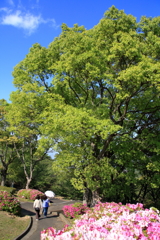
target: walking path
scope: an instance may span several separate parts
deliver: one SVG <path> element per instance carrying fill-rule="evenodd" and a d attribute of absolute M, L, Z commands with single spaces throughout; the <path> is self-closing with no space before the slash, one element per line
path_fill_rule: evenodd
<path fill-rule="evenodd" d="M 17 238 L 17 240 L 23 239 L 24 240 L 40 240 L 40 233 L 41 231 L 50 227 L 54 227 L 57 231 L 63 229 L 66 224 L 70 224 L 69 223 L 66 218 L 62 215 L 62 209 L 64 205 L 68 205 L 72 204 L 76 202 L 80 202 L 81 201 L 67 200 L 56 199 L 56 197 L 51 204 L 51 205 L 48 210 L 48 215 L 45 219 L 43 215 L 41 216 L 39 221 L 36 221 L 35 217 L 35 213 L 33 207 L 33 203 L 29 202 L 25 202 L 21 203 L 22 211 L 23 214 L 31 216 L 33 221 L 32 222 L 31 228 L 30 228 L 28 233 L 23 237 Z"/>

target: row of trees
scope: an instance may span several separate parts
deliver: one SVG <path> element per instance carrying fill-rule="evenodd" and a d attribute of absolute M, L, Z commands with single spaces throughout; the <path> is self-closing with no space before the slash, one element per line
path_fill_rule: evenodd
<path fill-rule="evenodd" d="M 33 45 L 25 58 L 15 67 L 13 72 L 14 84 L 17 90 L 11 94 L 11 103 L 8 107 L 8 113 L 6 117 L 9 124 L 10 138 L 15 138 L 13 145 L 14 153 L 22 162 L 26 174 L 25 158 L 30 159 L 30 169 L 34 169 L 36 164 L 46 157 L 47 152 L 52 149 L 58 153 L 53 160 L 52 168 L 57 172 L 62 174 L 68 171 L 73 171 L 71 181 L 74 187 L 83 193 L 87 203 L 93 205 L 99 199 L 111 201 L 132 202 L 143 202 L 147 199 L 157 204 L 160 191 L 159 185 L 160 181 L 159 173 L 160 169 L 159 153 L 160 94 L 160 17 L 150 18 L 142 17 L 139 23 L 132 15 L 127 15 L 113 6 L 105 14 L 98 24 L 90 30 L 86 30 L 83 26 L 74 25 L 73 29 L 64 24 L 62 26 L 62 33 L 46 48 L 37 43 Z M 32 175 L 26 175 L 28 185 L 32 179 Z"/>

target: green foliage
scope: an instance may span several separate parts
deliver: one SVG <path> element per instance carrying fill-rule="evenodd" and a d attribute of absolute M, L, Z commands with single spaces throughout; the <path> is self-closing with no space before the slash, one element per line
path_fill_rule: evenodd
<path fill-rule="evenodd" d="M 28 136 L 39 136 L 32 160 L 42 155 L 48 147 L 59 153 L 54 158 L 53 169 L 61 174 L 68 172 L 72 173 L 71 182 L 78 191 L 83 191 L 87 188 L 91 189 L 93 193 L 97 192 L 103 199 L 115 201 L 130 202 L 144 202 L 146 197 L 152 198 L 156 204 L 160 191 L 159 164 L 159 136 L 160 108 L 159 102 L 160 88 L 159 34 L 160 30 L 159 18 L 147 18 L 143 16 L 139 23 L 134 16 L 128 15 L 112 6 L 96 26 L 89 30 L 77 25 L 70 29 L 66 24 L 62 24 L 62 33 L 47 48 L 34 44 L 25 58 L 13 69 L 14 83 L 18 90 L 11 94 L 12 103 L 8 120 L 12 122 L 12 130 L 18 132 L 20 137 L 27 137 L 27 146 L 32 142 L 28 141 Z"/>
<path fill-rule="evenodd" d="M 53 161 L 50 157 L 51 156 L 46 156 L 46 158 L 38 164 L 37 165 L 34 170 L 33 177 L 32 181 L 30 185 L 30 188 L 34 189 L 38 189 L 42 192 L 45 192 L 47 188 L 48 189 L 52 189 L 51 188 L 54 184 L 55 179 L 53 171 L 51 166 Z"/>
<path fill-rule="evenodd" d="M 37 110 L 38 105 L 37 101 L 37 97 L 32 92 L 27 94 L 27 96 L 24 94 L 18 94 L 16 91 L 13 95 L 13 101 L 8 108 L 8 112 L 6 115 L 7 120 L 10 124 L 8 128 L 13 134 L 16 139 L 14 143 L 14 149 L 16 153 L 16 157 L 18 158 L 20 165 L 23 169 L 24 175 L 26 179 L 26 188 L 28 188 L 33 178 L 33 174 L 36 167 L 41 161 L 45 160 L 48 151 L 50 147 L 49 143 L 47 141 L 41 146 L 39 146 L 39 140 L 41 133 L 39 127 L 40 122 L 39 117 L 39 111 L 41 111 L 41 105 Z"/>
<path fill-rule="evenodd" d="M 6 119 L 6 115 L 8 114 L 8 108 L 9 104 L 3 99 L 1 99 L 0 102 L 0 169 L 1 181 L 1 185 L 4 186 L 6 185 L 6 180 L 9 166 L 15 161 L 16 157 L 16 151 L 15 153 L 14 145 L 17 140 L 17 139 L 11 132 L 8 128 L 9 127 L 9 123 Z"/>
<path fill-rule="evenodd" d="M 82 200 L 82 192 L 74 188 L 71 182 L 73 177 L 73 171 L 56 171 L 55 167 L 54 169 L 53 167 L 54 177 L 54 181 L 52 185 L 51 184 L 50 189 L 58 195 L 63 197 L 67 199 L 72 199 L 77 200 L 75 199 Z"/>
<path fill-rule="evenodd" d="M 26 184 L 26 179 L 24 174 L 24 170 L 22 165 L 20 161 L 18 160 L 20 159 L 15 159 L 15 161 L 14 162 L 10 164 L 8 171 L 7 180 L 7 186 L 11 186 L 13 184 L 14 187 L 18 189 L 20 189 L 25 188 Z"/>

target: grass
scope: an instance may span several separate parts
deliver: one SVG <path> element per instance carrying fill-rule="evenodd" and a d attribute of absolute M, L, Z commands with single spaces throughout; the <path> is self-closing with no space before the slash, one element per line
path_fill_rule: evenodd
<path fill-rule="evenodd" d="M 15 216 L 3 211 L 0 211 L 0 239 L 3 240 L 11 240 L 17 237 L 22 233 L 25 231 L 28 226 L 30 222 L 30 218 L 29 216 L 19 217 Z"/>
<path fill-rule="evenodd" d="M 19 200 L 21 202 L 35 202 L 33 200 L 22 198 L 15 196 L 17 200 Z"/>

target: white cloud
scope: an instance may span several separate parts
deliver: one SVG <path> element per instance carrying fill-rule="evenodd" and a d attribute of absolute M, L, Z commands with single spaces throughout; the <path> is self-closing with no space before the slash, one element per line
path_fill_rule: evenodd
<path fill-rule="evenodd" d="M 2 16 L 1 21 L 0 19 L 0 24 L 7 25 L 11 25 L 11 26 L 23 29 L 29 34 L 33 33 L 39 26 L 39 25 L 43 23 L 45 24 L 51 22 L 53 27 L 56 27 L 55 20 L 53 19 L 49 19 L 45 20 L 39 15 L 37 16 L 30 13 L 25 13 L 19 10 L 13 13 L 8 10 L 8 12 L 6 8 L 4 9 L 0 9 L 1 11 L 5 11 L 6 13 L 6 15 Z"/>
<path fill-rule="evenodd" d="M 28 33 L 32 33 L 43 21 L 44 20 L 40 17 L 42 16 L 35 16 L 29 13 L 25 13 L 24 15 L 21 11 L 16 11 L 15 13 L 9 14 L 8 14 L 2 18 L 1 23 L 1 24 L 6 25 L 10 25 L 16 27 L 21 28 L 28 31 Z"/>

